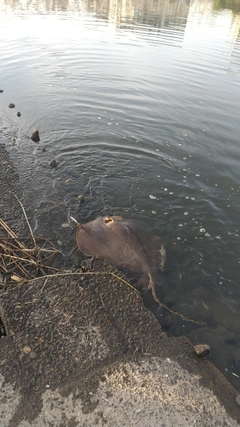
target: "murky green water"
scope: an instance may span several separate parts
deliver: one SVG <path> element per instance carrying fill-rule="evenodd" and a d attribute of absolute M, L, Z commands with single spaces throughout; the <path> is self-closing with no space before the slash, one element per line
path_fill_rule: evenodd
<path fill-rule="evenodd" d="M 240 90 L 240 2 L 184 1 L 83 1 L 32 2 L 0 0 L 0 89 L 5 90 L 0 95 L 1 141 L 5 142 L 19 169 L 25 190 L 25 204 L 35 232 L 59 242 L 67 253 L 74 243 L 74 229 L 61 227 L 70 221 L 70 214 L 83 222 L 103 214 L 115 214 L 138 220 L 150 228 L 154 234 L 161 235 L 168 253 L 165 301 L 172 309 L 195 319 L 206 320 L 213 328 L 198 328 L 174 318 L 169 334 L 187 334 L 195 342 L 208 342 L 212 348 L 211 360 L 221 369 L 236 388 L 240 389 L 240 282 L 239 225 L 240 217 L 240 146 L 239 142 L 240 128 L 239 112 Z M 40 143 L 36 144 L 29 138 L 34 127 L 40 130 Z M 79 204 L 75 197 L 82 194 L 86 197 L 84 203 Z M 56 159 L 58 166 L 55 170 L 49 166 L 51 159 Z M 15 110 L 7 108 L 10 101 L 16 104 Z"/>

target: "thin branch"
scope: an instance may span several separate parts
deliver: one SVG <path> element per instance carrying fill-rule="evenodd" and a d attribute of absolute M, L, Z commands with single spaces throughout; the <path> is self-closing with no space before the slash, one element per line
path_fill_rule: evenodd
<path fill-rule="evenodd" d="M 23 205 L 15 193 L 13 193 L 13 194 L 19 203 L 23 211 L 23 213 L 25 217 L 26 221 L 30 231 L 34 245 L 36 246 L 36 242 L 35 237 L 34 238 L 33 232 L 27 217 L 25 209 Z"/>
<path fill-rule="evenodd" d="M 15 239 L 19 246 L 23 249 L 27 249 L 24 244 L 21 243 L 23 242 L 20 242 L 18 237 L 10 228 L 0 217 L 0 224 L 4 230 L 8 233 L 11 238 Z"/>
<path fill-rule="evenodd" d="M 70 219 L 78 225 L 80 225 L 76 219 L 71 216 L 70 215 Z"/>
<path fill-rule="evenodd" d="M 170 161 L 164 157 L 159 155 L 157 155 L 157 158 L 159 158 L 167 163 L 172 167 L 174 168 L 175 167 L 173 163 L 170 162 L 172 161 Z"/>

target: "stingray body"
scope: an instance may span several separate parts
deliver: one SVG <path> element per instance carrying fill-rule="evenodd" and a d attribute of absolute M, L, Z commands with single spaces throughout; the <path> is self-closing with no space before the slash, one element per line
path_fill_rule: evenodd
<path fill-rule="evenodd" d="M 154 298 L 158 300 L 157 298 L 154 280 L 154 273 L 155 269 L 153 259 L 147 245 L 143 240 L 138 226 L 133 222 L 124 220 L 117 215 L 112 217 L 100 217 L 88 223 L 79 225 L 77 231 L 76 238 L 79 249 L 86 255 L 108 260 L 116 265 L 120 268 L 126 270 L 136 273 L 140 273 L 145 288 L 151 287 Z M 159 251 L 163 251 L 163 246 Z"/>

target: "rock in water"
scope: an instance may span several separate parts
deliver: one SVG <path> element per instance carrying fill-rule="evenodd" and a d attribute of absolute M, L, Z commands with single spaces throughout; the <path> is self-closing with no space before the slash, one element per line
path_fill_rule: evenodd
<path fill-rule="evenodd" d="M 52 168 L 57 168 L 57 162 L 54 158 L 49 164 Z"/>
<path fill-rule="evenodd" d="M 7 106 L 10 108 L 15 108 L 15 104 L 13 103 L 11 103 Z"/>
<path fill-rule="evenodd" d="M 31 138 L 34 142 L 38 142 L 40 141 L 39 132 L 37 129 L 34 129 L 32 133 Z"/>
<path fill-rule="evenodd" d="M 208 357 L 211 351 L 210 346 L 207 344 L 199 344 L 194 346 L 194 349 L 196 353 L 199 358 L 204 358 Z"/>
<path fill-rule="evenodd" d="M 78 195 L 80 196 L 76 196 L 78 197 L 76 198 L 79 203 L 82 203 L 84 200 L 85 199 L 83 195 Z"/>

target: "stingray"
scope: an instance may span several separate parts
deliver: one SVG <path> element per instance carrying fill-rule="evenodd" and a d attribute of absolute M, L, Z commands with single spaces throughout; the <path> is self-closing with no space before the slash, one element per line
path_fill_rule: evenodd
<path fill-rule="evenodd" d="M 143 238 L 139 225 L 131 221 L 124 220 L 122 217 L 116 216 L 110 217 L 99 217 L 92 221 L 85 224 L 79 224 L 76 235 L 76 238 L 79 249 L 86 255 L 98 258 L 106 259 L 117 266 L 121 269 L 140 274 L 142 283 L 146 289 L 151 288 L 154 299 L 159 302 L 156 291 L 156 283 L 154 279 L 156 271 L 156 256 L 153 256 L 149 243 Z M 161 245 L 158 252 L 160 263 L 159 267 L 163 268 L 165 255 L 164 247 Z"/>

